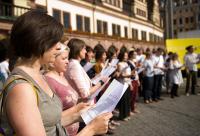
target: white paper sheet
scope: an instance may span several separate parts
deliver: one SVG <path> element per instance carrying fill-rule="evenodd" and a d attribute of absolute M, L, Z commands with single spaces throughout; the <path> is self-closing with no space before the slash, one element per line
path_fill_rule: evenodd
<path fill-rule="evenodd" d="M 116 69 L 116 68 L 112 66 L 108 66 L 105 70 L 104 68 L 104 71 L 101 72 L 101 75 L 104 76 L 109 77 Z"/>
<path fill-rule="evenodd" d="M 86 72 L 90 70 L 90 69 L 95 65 L 89 62 L 87 62 L 84 66 L 83 68 Z"/>
<path fill-rule="evenodd" d="M 139 74 L 145 70 L 145 68 L 139 68 L 137 72 Z"/>
<path fill-rule="evenodd" d="M 118 59 L 112 59 L 111 63 L 109 64 L 112 66 L 116 66 L 119 61 Z"/>
<path fill-rule="evenodd" d="M 92 83 L 96 85 L 102 78 L 103 77 L 108 77 L 117 69 L 115 67 L 109 66 L 102 71 L 101 72 L 101 73 L 97 75 L 92 79 L 91 78 Z"/>
<path fill-rule="evenodd" d="M 90 96 L 89 101 L 89 103 L 92 99 L 93 101 L 95 97 L 99 94 L 109 81 L 110 79 L 106 81 L 92 96 Z"/>
<path fill-rule="evenodd" d="M 91 82 L 95 85 L 100 81 L 102 77 L 101 74 L 96 75 L 93 79 L 92 77 Z"/>
<path fill-rule="evenodd" d="M 105 92 L 101 97 L 94 107 L 93 107 L 90 109 L 81 113 L 81 116 L 85 123 L 87 124 L 91 121 L 97 116 L 103 113 L 112 112 L 121 98 L 124 93 L 127 89 L 128 88 L 128 84 L 125 83 L 124 85 L 116 80 L 114 79 Z"/>

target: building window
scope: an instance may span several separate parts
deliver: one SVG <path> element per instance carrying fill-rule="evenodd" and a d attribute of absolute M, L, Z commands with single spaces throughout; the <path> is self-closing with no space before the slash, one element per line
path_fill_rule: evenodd
<path fill-rule="evenodd" d="M 61 11 L 56 9 L 53 9 L 53 16 L 57 21 L 61 22 Z"/>
<path fill-rule="evenodd" d="M 77 30 L 80 31 L 86 32 L 90 32 L 90 18 L 88 17 L 86 17 L 79 15 L 76 16 L 77 24 Z"/>
<path fill-rule="evenodd" d="M 178 30 L 181 32 L 184 30 L 181 28 Z"/>
<path fill-rule="evenodd" d="M 70 18 L 70 13 L 66 12 L 63 12 L 63 22 L 64 20 L 63 24 L 66 29 L 71 29 Z"/>
<path fill-rule="evenodd" d="M 104 34 L 108 34 L 108 29 L 107 22 L 103 22 L 103 32 Z"/>
<path fill-rule="evenodd" d="M 182 18 L 179 19 L 179 24 L 182 24 Z"/>
<path fill-rule="evenodd" d="M 154 42 L 154 35 L 151 33 L 149 33 L 149 36 L 150 42 Z"/>
<path fill-rule="evenodd" d="M 84 26 L 85 32 L 90 32 L 90 18 L 88 17 L 84 17 L 84 24 L 85 28 Z"/>
<path fill-rule="evenodd" d="M 99 20 L 97 20 L 97 33 L 106 34 L 107 34 L 107 22 Z"/>
<path fill-rule="evenodd" d="M 176 19 L 174 19 L 173 22 L 174 25 L 176 25 Z"/>
<path fill-rule="evenodd" d="M 187 5 L 187 0 L 182 0 L 182 5 Z"/>
<path fill-rule="evenodd" d="M 193 4 L 198 3 L 198 0 L 192 0 L 192 2 Z"/>
<path fill-rule="evenodd" d="M 76 16 L 77 24 L 77 30 L 79 31 L 83 31 L 83 21 L 81 20 L 83 20 L 82 17 L 83 16 L 78 15 Z"/>
<path fill-rule="evenodd" d="M 186 24 L 189 23 L 189 18 L 187 17 L 186 16 L 185 21 Z"/>
<path fill-rule="evenodd" d="M 200 13 L 198 16 L 198 20 L 200 23 Z"/>
<path fill-rule="evenodd" d="M 146 32 L 145 31 L 141 31 L 142 40 L 146 41 Z"/>
<path fill-rule="evenodd" d="M 138 40 L 138 30 L 133 28 L 132 29 L 132 39 L 134 39 Z"/>
<path fill-rule="evenodd" d="M 146 17 L 146 12 L 142 10 L 137 8 L 136 10 L 136 14 L 141 16 Z"/>
<path fill-rule="evenodd" d="M 190 20 L 191 23 L 195 22 L 194 21 L 194 17 L 191 17 Z"/>
<path fill-rule="evenodd" d="M 128 31 L 127 27 L 124 27 L 124 37 L 127 38 L 128 38 Z"/>
<path fill-rule="evenodd" d="M 112 24 L 112 32 L 113 36 L 121 36 L 121 29 L 120 25 Z"/>
<path fill-rule="evenodd" d="M 120 9 L 120 4 L 121 6 L 120 1 L 121 0 L 107 0 L 103 1 L 105 2 L 112 5 L 112 6 L 119 7 Z"/>
<path fill-rule="evenodd" d="M 174 31 L 174 35 L 177 35 L 177 31 L 175 29 Z"/>

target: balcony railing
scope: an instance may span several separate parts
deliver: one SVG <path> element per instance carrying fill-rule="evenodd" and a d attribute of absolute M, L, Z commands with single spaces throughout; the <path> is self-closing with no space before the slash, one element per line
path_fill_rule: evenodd
<path fill-rule="evenodd" d="M 8 20 L 12 21 L 14 20 L 19 16 L 30 10 L 30 8 L 23 7 L 12 4 L 11 4 L 0 2 L 0 19 Z"/>

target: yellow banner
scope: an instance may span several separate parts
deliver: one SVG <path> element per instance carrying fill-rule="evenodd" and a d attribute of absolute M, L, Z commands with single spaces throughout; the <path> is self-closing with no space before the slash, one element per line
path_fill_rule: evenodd
<path fill-rule="evenodd" d="M 179 55 L 179 59 L 183 65 L 183 59 L 186 52 L 186 49 L 185 48 L 190 45 L 193 45 L 196 49 L 195 48 L 195 53 L 200 54 L 200 38 L 189 38 L 185 39 L 174 39 L 166 40 L 166 47 L 168 52 L 175 52 Z M 198 68 L 200 68 L 200 64 L 198 64 Z"/>

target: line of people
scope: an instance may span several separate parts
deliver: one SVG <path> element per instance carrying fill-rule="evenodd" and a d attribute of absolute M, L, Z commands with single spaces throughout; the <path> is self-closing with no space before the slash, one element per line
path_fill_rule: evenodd
<path fill-rule="evenodd" d="M 188 71 L 186 92 L 187 96 L 190 83 L 190 79 L 192 79 L 192 94 L 196 93 L 195 89 L 197 81 L 197 65 L 200 61 L 199 55 L 195 54 L 192 46 L 187 47 L 188 52 L 185 57 L 185 64 L 183 65 L 179 62 L 177 53 L 170 53 L 164 57 L 163 49 L 159 48 L 151 52 L 148 48 L 145 54 L 140 48 L 136 49 L 132 48 L 128 49 L 124 46 L 119 49 L 112 45 L 106 51 L 103 45 L 97 44 L 93 49 L 87 45 L 83 40 L 73 38 L 69 40 L 63 34 L 63 26 L 50 16 L 40 11 L 33 10 L 26 13 L 18 18 L 12 27 L 10 41 L 10 63 L 9 65 L 11 72 L 4 84 L 1 95 L 0 133 L 4 135 L 13 135 L 30 136 L 34 135 L 63 136 L 67 135 L 72 136 L 96 135 L 103 134 L 107 132 L 111 134 L 120 124 L 118 120 L 128 121 L 132 115 L 140 112 L 137 108 L 136 101 L 139 95 L 144 97 L 144 103 L 157 102 L 162 99 L 161 94 L 163 80 L 166 76 L 166 84 L 167 90 L 171 89 L 171 98 L 178 96 L 178 88 L 183 81 L 181 72 L 181 68 L 186 67 Z M 113 118 L 111 113 L 107 113 L 97 116 L 93 121 L 86 125 L 81 118 L 81 112 L 89 109 L 99 100 L 113 79 L 117 79 L 121 83 L 130 85 L 123 95 L 113 113 L 118 115 L 118 119 Z M 107 66 L 110 66 L 112 61 L 117 59 L 118 63 L 115 65 L 116 71 L 109 77 L 102 76 L 97 84 L 92 83 L 92 79 L 99 75 Z M 105 86 L 95 99 L 89 101 L 90 97 L 103 86 Z M 89 63 L 94 65 L 87 71 L 83 68 Z"/>

